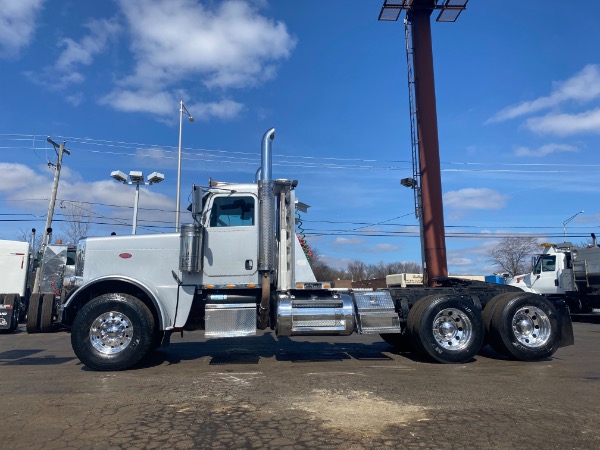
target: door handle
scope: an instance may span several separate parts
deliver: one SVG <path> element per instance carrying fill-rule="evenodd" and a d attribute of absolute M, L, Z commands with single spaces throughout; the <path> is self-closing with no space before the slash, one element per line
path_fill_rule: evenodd
<path fill-rule="evenodd" d="M 249 259 L 248 258 L 245 262 L 245 269 L 248 270 L 252 270 L 253 268 L 253 260 Z"/>

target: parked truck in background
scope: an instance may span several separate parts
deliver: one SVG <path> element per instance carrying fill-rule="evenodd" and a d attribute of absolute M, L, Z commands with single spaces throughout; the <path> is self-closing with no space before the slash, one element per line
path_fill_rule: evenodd
<path fill-rule="evenodd" d="M 15 331 L 19 323 L 19 320 L 23 320 L 26 313 L 28 294 L 28 279 L 30 263 L 30 246 L 28 242 L 5 240 L 0 240 L 0 332 L 7 333 Z"/>
<path fill-rule="evenodd" d="M 0 332 L 9 333 L 15 331 L 20 323 L 26 323 L 26 329 L 28 333 L 52 331 L 56 322 L 63 280 L 65 276 L 73 275 L 74 267 L 74 256 L 76 247 L 72 245 L 56 244 L 44 244 L 39 252 L 31 252 L 35 235 L 35 228 L 32 234 L 32 243 L 20 241 L 0 240 Z M 38 291 L 34 293 L 34 281 L 38 272 L 40 281 Z"/>
<path fill-rule="evenodd" d="M 74 274 L 75 253 L 76 249 L 75 245 L 59 244 L 46 244 L 36 256 L 31 282 L 32 290 L 34 285 L 34 279 L 38 277 L 39 285 L 37 292 L 32 292 L 28 300 L 26 327 L 27 333 L 49 332 L 53 331 L 57 322 L 62 287 L 65 276 L 70 276 Z"/>
<path fill-rule="evenodd" d="M 264 134 L 261 144 L 261 164 L 254 183 L 238 184 L 210 181 L 208 188 L 193 185 L 191 211 L 194 223 L 183 225 L 179 233 L 84 238 L 78 242 L 74 276 L 65 278 L 59 313 L 60 323 L 71 329 L 71 343 L 77 357 L 88 367 L 98 370 L 120 370 L 132 367 L 154 349 L 168 343 L 172 333 L 201 328 L 208 339 L 256 335 L 258 329 L 272 329 L 277 336 L 379 334 L 388 342 L 442 363 L 461 363 L 471 360 L 481 348 L 485 337 L 496 350 L 516 359 L 529 360 L 548 358 L 560 347 L 573 344 L 573 332 L 568 309 L 562 299 L 550 299 L 512 287 L 465 280 L 437 279 L 437 287 L 416 287 L 370 291 L 336 291 L 327 283 L 317 281 L 295 233 L 296 194 L 297 181 L 272 178 L 272 142 L 275 133 L 272 128 Z"/>
<path fill-rule="evenodd" d="M 572 313 L 582 313 L 591 312 L 593 308 L 600 308 L 600 248 L 597 244 L 596 237 L 592 233 L 592 244 L 587 247 L 578 247 L 569 242 L 558 244 L 542 244 L 544 248 L 542 253 L 535 259 L 530 273 L 516 276 L 509 280 L 508 284 L 519 288 L 524 291 L 541 295 L 551 300 L 559 299 L 566 302 Z"/>

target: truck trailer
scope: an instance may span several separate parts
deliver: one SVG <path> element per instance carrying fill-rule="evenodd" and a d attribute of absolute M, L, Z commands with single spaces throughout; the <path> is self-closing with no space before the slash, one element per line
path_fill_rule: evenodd
<path fill-rule="evenodd" d="M 91 237 L 80 240 L 77 247 L 74 276 L 65 278 L 59 310 L 59 322 L 70 329 L 72 347 L 77 356 L 87 367 L 98 370 L 124 370 L 135 365 L 154 349 L 169 344 L 171 333 L 202 329 L 206 338 L 253 336 L 258 330 L 271 329 L 278 336 L 377 334 L 401 350 L 408 349 L 440 363 L 462 363 L 473 359 L 486 340 L 498 351 L 510 357 L 526 361 L 548 358 L 560 347 L 573 344 L 573 330 L 567 306 L 562 299 L 550 299 L 512 287 L 466 280 L 438 279 L 435 287 L 413 287 L 367 291 L 363 290 L 332 290 L 330 283 L 317 281 L 295 233 L 296 180 L 274 179 L 272 175 L 272 144 L 276 130 L 270 129 L 263 135 L 261 143 L 261 163 L 253 183 L 237 184 L 210 180 L 207 187 L 192 185 L 190 209 L 194 223 L 182 225 L 177 233 L 123 236 Z"/>
<path fill-rule="evenodd" d="M 508 281 L 509 285 L 517 287 L 524 291 L 541 295 L 549 299 L 560 299 L 566 302 L 572 313 L 589 313 L 595 308 L 600 308 L 600 248 L 597 244 L 596 236 L 592 233 L 592 245 L 585 247 L 578 247 L 569 242 L 554 244 L 543 244 L 543 252 L 534 259 L 531 272 L 514 277 Z"/>

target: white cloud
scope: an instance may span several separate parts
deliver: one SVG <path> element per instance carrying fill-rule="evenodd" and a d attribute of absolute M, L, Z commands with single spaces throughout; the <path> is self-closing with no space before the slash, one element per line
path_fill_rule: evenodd
<path fill-rule="evenodd" d="M 200 120 L 207 120 L 213 117 L 221 119 L 230 119 L 235 117 L 243 110 L 244 106 L 240 103 L 230 100 L 223 100 L 219 102 L 200 103 L 194 104 L 190 107 L 193 112 L 194 110 L 194 118 Z"/>
<path fill-rule="evenodd" d="M 89 29 L 89 34 L 84 36 L 79 43 L 70 38 L 64 38 L 60 40 L 58 44 L 63 50 L 55 64 L 56 69 L 63 71 L 71 71 L 76 67 L 80 65 L 88 66 L 92 63 L 95 56 L 105 50 L 110 39 L 115 37 L 120 31 L 120 26 L 115 19 L 101 19 L 89 21 L 85 26 Z"/>
<path fill-rule="evenodd" d="M 101 99 L 100 104 L 107 104 L 118 110 L 128 112 L 141 112 L 150 113 L 158 115 L 164 115 L 175 114 L 174 108 L 178 102 L 175 96 L 165 91 L 155 90 L 136 91 L 128 90 L 115 90 Z"/>
<path fill-rule="evenodd" d="M 281 60 L 289 57 L 296 43 L 284 24 L 260 15 L 255 6 L 243 0 L 231 0 L 215 3 L 213 9 L 193 0 L 151 0 L 143 2 L 133 2 L 120 0 L 119 3 L 129 25 L 132 38 L 131 48 L 135 62 L 133 73 L 121 80 L 118 88 L 102 98 L 101 102 L 121 111 L 150 113 L 165 116 L 171 114 L 173 106 L 180 98 L 175 91 L 176 84 L 199 81 L 209 89 L 217 88 L 223 90 L 257 85 L 275 76 L 277 63 Z M 185 104 L 193 115 L 200 120 L 207 120 L 211 118 L 228 119 L 236 117 L 244 108 L 242 104 L 229 99 Z"/>
<path fill-rule="evenodd" d="M 44 0 L 0 0 L 0 56 L 12 57 L 17 55 L 24 47 L 28 45 L 32 38 L 34 33 L 37 17 L 42 8 Z"/>
<path fill-rule="evenodd" d="M 57 91 L 63 90 L 75 84 L 82 84 L 85 80 L 84 74 L 78 69 L 82 66 L 88 66 L 93 63 L 94 57 L 106 50 L 109 42 L 119 33 L 121 28 L 115 19 L 102 19 L 89 21 L 85 26 L 90 32 L 78 42 L 70 38 L 63 38 L 58 42 L 58 46 L 64 48 L 52 66 L 45 67 L 40 71 L 26 71 L 25 75 L 33 82 L 50 90 Z M 66 99 L 71 105 L 78 106 L 83 100 L 83 94 L 70 94 Z"/>
<path fill-rule="evenodd" d="M 582 133 L 591 133 L 600 134 L 600 108 L 591 110 L 577 114 L 551 114 L 540 117 L 531 118 L 526 121 L 526 125 L 531 131 L 542 134 L 551 134 L 560 136 L 564 136 Z"/>
<path fill-rule="evenodd" d="M 369 248 L 366 248 L 364 251 L 368 253 L 391 252 L 400 250 L 400 247 L 392 244 L 382 243 Z"/>
<path fill-rule="evenodd" d="M 288 57 L 295 45 L 295 39 L 289 34 L 285 25 L 262 16 L 248 3 L 240 0 L 232 0 L 216 3 L 216 8 L 212 10 L 193 0 L 156 0 L 141 2 L 121 0 L 120 5 L 130 25 L 133 38 L 132 48 L 137 64 L 135 74 L 127 80 L 136 87 L 156 83 L 161 84 L 185 77 L 200 75 L 207 86 L 225 88 L 253 85 L 273 76 L 272 66 L 277 60 Z"/>
<path fill-rule="evenodd" d="M 576 152 L 579 150 L 577 148 L 571 145 L 563 144 L 547 144 L 543 145 L 536 149 L 531 149 L 527 147 L 519 147 L 515 150 L 514 154 L 517 156 L 528 157 L 542 157 L 547 156 L 551 154 L 562 152 Z"/>
<path fill-rule="evenodd" d="M 337 237 L 332 243 L 332 245 L 339 246 L 355 246 L 360 245 L 364 243 L 364 240 L 359 238 L 353 238 Z"/>
<path fill-rule="evenodd" d="M 480 209 L 482 210 L 501 209 L 507 204 L 508 196 L 488 188 L 466 188 L 455 191 L 449 191 L 444 196 L 444 204 L 450 208 L 459 209 Z"/>
<path fill-rule="evenodd" d="M 85 202 L 89 203 L 91 209 L 102 208 L 96 204 L 118 205 L 126 208 L 105 208 L 107 216 L 99 220 L 105 222 L 111 218 L 124 218 L 129 224 L 132 218 L 133 190 L 129 187 L 111 180 L 87 181 L 78 173 L 63 165 L 60 181 L 55 212 L 55 217 L 60 219 L 60 200 L 68 201 Z M 0 163 L 0 172 L 5 174 L 0 180 L 0 194 L 5 200 L 10 201 L 12 206 L 21 210 L 41 215 L 47 212 L 54 172 L 45 166 L 34 169 L 22 164 L 12 163 Z M 140 188 L 139 210 L 139 220 L 160 221 L 174 221 L 174 200 L 166 195 L 158 193 L 149 188 Z M 155 211 L 146 211 L 153 207 Z"/>
<path fill-rule="evenodd" d="M 553 83 L 554 87 L 550 95 L 538 98 L 534 100 L 520 103 L 503 109 L 489 119 L 488 123 L 495 122 L 499 122 L 534 113 L 556 106 L 566 101 L 587 102 L 600 97 L 600 66 L 596 65 L 587 65 L 581 71 L 570 78 L 564 81 Z"/>
<path fill-rule="evenodd" d="M 331 267 L 338 269 L 346 269 L 349 264 L 356 260 L 352 258 L 341 258 L 323 254 L 320 257 L 324 263 Z"/>
<path fill-rule="evenodd" d="M 469 266 L 473 264 L 473 262 L 471 259 L 459 256 L 459 257 L 448 258 L 448 265 L 451 266 Z"/>

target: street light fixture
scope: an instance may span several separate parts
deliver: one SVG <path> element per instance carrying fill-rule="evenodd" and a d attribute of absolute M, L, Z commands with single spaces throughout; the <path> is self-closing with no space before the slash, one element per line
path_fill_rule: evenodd
<path fill-rule="evenodd" d="M 564 221 L 563 224 L 564 242 L 566 242 L 566 225 L 571 221 L 578 215 L 584 213 L 584 211 L 583 210 L 578 212 Z"/>
<path fill-rule="evenodd" d="M 182 136 L 183 116 L 184 112 L 187 115 L 190 122 L 194 122 L 193 116 L 189 113 L 184 104 L 182 100 L 180 102 L 180 116 L 179 133 L 178 156 L 178 162 L 177 183 L 176 206 L 176 217 L 175 232 L 179 231 L 180 205 L 181 174 L 182 143 Z"/>
<path fill-rule="evenodd" d="M 128 181 L 127 175 L 121 171 L 117 170 L 111 172 L 111 177 L 120 182 L 127 185 L 135 185 L 134 210 L 133 217 L 132 234 L 136 235 L 139 197 L 139 185 L 150 185 L 159 183 L 164 181 L 164 175 L 158 172 L 154 172 L 148 176 L 147 181 L 144 181 L 144 177 L 142 171 L 130 171 Z"/>

